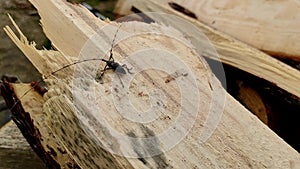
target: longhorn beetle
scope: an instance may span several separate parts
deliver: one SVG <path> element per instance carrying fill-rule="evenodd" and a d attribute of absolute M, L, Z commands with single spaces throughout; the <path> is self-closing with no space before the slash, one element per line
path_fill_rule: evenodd
<path fill-rule="evenodd" d="M 99 77 L 100 79 L 101 80 L 106 70 L 112 69 L 118 76 L 120 80 L 123 87 L 125 87 L 124 86 L 119 76 L 119 74 L 126 74 L 126 71 L 131 74 L 133 73 L 129 71 L 132 70 L 128 68 L 126 64 L 121 65 L 113 59 L 113 49 L 115 40 L 119 30 L 120 29 L 122 25 L 120 24 L 114 36 L 112 41 L 112 45 L 109 52 L 110 52 L 109 60 L 96 58 L 87 59 L 79 61 L 74 62 L 66 65 L 52 72 L 48 75 L 42 75 L 42 79 L 39 81 L 31 84 L 32 87 L 23 94 L 16 103 L 12 106 L 11 110 L 19 103 L 21 99 L 33 89 L 34 89 L 44 80 L 62 70 L 71 66 L 85 62 L 90 61 L 94 61 L 96 60 L 105 62 L 106 64 L 103 70 L 101 70 L 101 73 Z"/>
<path fill-rule="evenodd" d="M 101 59 L 101 61 L 106 62 L 106 64 L 100 76 L 100 80 L 104 74 L 106 70 L 111 69 L 112 69 L 117 73 L 122 74 L 126 74 L 125 68 L 127 71 L 127 72 L 131 74 L 132 72 L 129 71 L 132 70 L 128 68 L 126 64 L 121 65 L 117 62 L 115 62 L 113 56 L 112 52 L 114 44 L 114 42 L 118 33 L 119 29 L 120 29 L 121 25 L 120 25 L 116 32 L 112 41 L 112 45 L 110 49 L 110 55 L 109 60 Z M 121 81 L 123 88 L 124 86 L 122 82 L 120 78 L 120 82 Z"/>

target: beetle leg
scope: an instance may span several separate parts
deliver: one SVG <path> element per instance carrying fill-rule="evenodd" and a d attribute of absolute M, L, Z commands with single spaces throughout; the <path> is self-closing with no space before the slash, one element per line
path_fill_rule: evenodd
<path fill-rule="evenodd" d="M 132 68 L 128 68 L 126 64 L 123 64 L 122 67 L 126 69 L 129 74 L 133 74 L 134 73 L 130 71 L 134 68 L 130 67 Z"/>

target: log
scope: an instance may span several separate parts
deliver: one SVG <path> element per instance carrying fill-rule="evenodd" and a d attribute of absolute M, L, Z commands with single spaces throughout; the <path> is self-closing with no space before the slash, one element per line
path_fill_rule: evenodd
<path fill-rule="evenodd" d="M 225 34 L 211 28 L 202 23 L 179 12 L 166 5 L 164 0 L 162 3 L 154 1 L 140 0 L 141 1 L 121 0 L 117 3 L 116 12 L 125 15 L 133 14 L 129 9 L 135 8 L 157 22 L 170 25 L 180 30 L 196 42 L 201 43 L 196 46 L 202 51 L 202 56 L 219 61 L 219 60 L 223 63 L 227 64 L 266 80 L 285 90 L 289 93 L 299 98 L 300 98 L 300 88 L 297 87 L 300 80 L 300 72 L 286 64 L 260 51 Z M 211 49 L 211 44 L 199 37 L 188 30 L 185 30 L 185 23 L 181 24 L 183 22 L 177 22 L 178 18 L 174 23 L 174 20 L 177 16 L 193 24 L 205 34 L 216 50 L 217 54 Z M 157 15 L 157 13 L 164 13 L 171 14 L 165 16 Z M 208 51 L 204 49 L 210 49 Z"/>
<path fill-rule="evenodd" d="M 5 101 L 3 100 L 1 100 L 0 103 L 0 128 L 4 125 L 11 120 L 10 117 L 10 112 L 6 105 Z"/>
<path fill-rule="evenodd" d="M 21 133 L 17 126 L 13 121 L 9 121 L 9 122 L 4 125 L 5 126 L 0 127 L 0 168 L 14 168 L 18 169 L 25 168 L 33 168 L 31 167 L 43 169 L 46 168 L 46 167 L 39 158 L 32 150 L 30 146 L 26 140 Z"/>
<path fill-rule="evenodd" d="M 226 76 L 227 88 L 231 90 L 234 85 L 236 88 L 229 93 L 241 102 L 246 107 L 261 119 L 265 124 L 268 120 L 268 126 L 272 129 L 291 145 L 299 151 L 298 137 L 294 133 L 297 126 L 297 121 L 291 119 L 298 119 L 299 97 L 295 97 L 292 95 L 298 95 L 290 89 L 296 87 L 299 82 L 299 71 L 294 69 L 294 75 L 290 76 L 291 67 L 278 60 L 275 59 L 239 41 L 209 27 L 199 22 L 176 11 L 163 3 L 156 3 L 156 1 L 133 1 L 128 0 L 124 1 L 120 1 L 115 13 L 126 11 L 128 12 L 120 14 L 128 14 L 132 13 L 131 9 L 135 12 L 142 12 L 153 20 L 176 27 L 180 30 L 186 25 L 175 21 L 176 16 L 183 18 L 183 19 L 192 23 L 205 33 L 216 49 L 222 62 L 228 64 L 233 67 L 236 67 L 242 70 L 235 69 L 231 71 L 226 70 Z M 247 79 L 248 83 L 252 84 L 255 90 L 248 88 L 241 88 L 235 85 L 232 80 L 240 79 L 238 78 Z M 199 37 L 187 28 L 181 31 L 191 37 Z M 152 13 L 146 13 L 148 12 L 154 12 L 171 14 L 171 16 L 163 17 L 158 16 Z M 245 74 L 241 74 L 237 73 L 244 71 L 248 72 L 256 76 L 256 78 Z M 209 48 L 210 46 L 202 42 L 200 46 L 201 46 L 205 49 Z M 288 107 L 290 114 L 286 114 L 287 110 L 279 107 Z M 289 89 L 286 88 L 279 84 L 290 85 Z M 287 93 L 279 88 L 284 88 L 289 93 Z M 295 76 L 298 80 L 292 82 Z M 233 93 L 232 91 L 236 91 L 239 90 L 239 93 Z M 202 55 L 209 57 L 208 53 Z M 263 81 L 265 80 L 269 81 L 269 83 Z M 254 91 L 260 88 L 260 91 Z M 261 98 L 262 94 L 265 98 Z M 201 38 L 196 38 L 200 41 Z"/>
<path fill-rule="evenodd" d="M 169 9 L 173 8 L 186 15 L 194 17 L 199 21 L 209 26 L 227 34 L 243 42 L 277 57 L 299 61 L 300 61 L 300 45 L 299 40 L 300 36 L 300 32 L 298 28 L 300 25 L 300 15 L 296 12 L 300 10 L 300 5 L 299 1 L 290 0 L 282 1 L 274 1 L 262 0 L 250 1 L 252 0 L 238 1 L 226 0 L 221 2 L 217 0 L 213 0 L 208 2 L 197 0 L 185 1 L 187 0 L 151 0 Z M 131 7 L 131 4 L 136 2 L 132 0 L 123 1 L 119 1 L 118 13 L 125 15 L 127 15 Z"/>
<path fill-rule="evenodd" d="M 250 87 L 243 84 L 243 82 L 239 82 L 239 91 L 238 96 L 242 103 L 245 104 L 248 109 L 252 112 L 263 122 L 268 125 L 268 114 L 267 109 L 261 97 L 258 93 L 257 91 Z"/>
<path fill-rule="evenodd" d="M 27 41 L 18 28 L 21 38 L 17 37 L 9 27 L 4 28 L 7 33 L 28 58 L 44 76 L 45 81 L 48 86 L 48 92 L 42 96 L 28 84 L 16 84 L 4 83 L 1 88 L 2 93 L 13 112 L 15 119 L 25 137 L 32 138 L 31 145 L 37 148 L 47 165 L 53 168 L 61 168 L 65 166 L 71 168 L 202 168 L 237 168 L 295 168 L 299 166 L 300 158 L 299 154 L 227 93 L 209 69 L 207 63 L 193 48 L 190 42 L 182 34 L 172 27 L 167 27 L 152 23 L 125 22 L 121 24 L 93 19 L 91 23 L 92 14 L 79 5 L 72 5 L 64 1 L 50 0 L 30 0 L 41 15 L 43 28 L 48 37 L 55 42 L 56 51 L 36 50 L 34 46 Z M 101 62 L 85 62 L 72 66 L 62 67 L 75 61 L 95 57 L 100 55 L 105 59 L 109 59 L 109 53 L 111 45 L 114 59 L 120 63 L 125 63 L 133 72 L 117 76 L 117 72 L 111 71 L 106 71 L 103 77 L 97 83 L 97 71 L 102 70 L 105 65 Z M 54 155 L 63 155 L 73 163 L 71 167 L 64 161 Z M 175 53 L 178 62 L 174 62 L 168 52 Z M 138 121 L 147 119 L 153 116 L 158 117 L 153 121 Z M 45 151 L 47 144 L 52 146 L 52 150 Z M 142 139 L 151 137 L 150 141 Z M 159 109 L 151 109 L 151 105 Z M 185 129 L 192 124 L 190 130 Z M 149 49 L 159 49 L 148 52 Z M 60 152 L 57 146 L 64 150 Z M 182 65 L 189 65 L 187 69 Z M 181 92 L 184 88 L 188 92 Z M 128 109 L 133 105 L 135 109 Z M 158 36 L 161 34 L 169 36 Z"/>
<path fill-rule="evenodd" d="M 12 122 L 14 121 L 10 121 L 0 128 L 0 148 L 3 149 L 19 149 L 30 150 L 30 146 L 29 145 L 22 135 L 20 131 L 18 129 L 15 123 Z"/>
<path fill-rule="evenodd" d="M 18 104 L 12 99 L 16 96 L 13 91 L 15 87 L 7 82 L 4 81 L 1 85 L 1 91 L 5 99 L 7 104 L 11 109 L 12 114 L 12 118 L 32 148 L 36 153 L 43 161 L 49 168 L 60 168 L 64 167 L 68 168 L 71 166 L 76 169 L 76 163 L 70 158 L 65 149 L 55 137 L 48 126 L 44 122 L 44 114 L 42 109 L 44 101 L 43 97 L 37 92 L 28 92 L 22 99 L 22 103 L 24 108 Z M 32 89 L 31 85 L 25 84 L 18 84 L 19 93 L 23 94 L 31 89 Z M 10 99 L 5 98 L 9 95 Z M 18 96 L 20 98 L 22 96 Z"/>

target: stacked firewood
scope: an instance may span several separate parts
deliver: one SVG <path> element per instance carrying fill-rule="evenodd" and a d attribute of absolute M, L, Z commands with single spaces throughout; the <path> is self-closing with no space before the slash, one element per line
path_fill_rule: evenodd
<path fill-rule="evenodd" d="M 43 76 L 41 81 L 28 84 L 13 83 L 3 80 L 1 87 L 1 92 L 12 112 L 14 120 L 31 146 L 43 161 L 51 168 L 296 168 L 300 166 L 299 145 L 300 138 L 297 134 L 300 102 L 300 80 L 299 63 L 300 59 L 299 30 L 300 16 L 297 12 L 300 8 L 300 3 L 291 0 L 274 2 L 264 0 L 250 1 L 222 1 L 142 0 L 119 0 L 114 12 L 121 18 L 116 21 L 100 20 L 83 6 L 62 1 L 50 0 L 29 0 L 38 11 L 45 34 L 51 41 L 54 50 L 37 50 L 34 43 L 30 43 L 11 17 L 12 22 L 20 37 L 8 26 L 3 29 Z M 46 84 L 46 88 L 39 86 L 43 80 Z"/>

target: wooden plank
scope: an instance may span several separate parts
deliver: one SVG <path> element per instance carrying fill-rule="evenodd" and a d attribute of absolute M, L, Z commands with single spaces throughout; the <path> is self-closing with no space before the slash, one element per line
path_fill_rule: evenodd
<path fill-rule="evenodd" d="M 209 168 L 216 168 L 220 167 L 229 168 L 235 167 L 244 168 L 287 168 L 293 166 L 298 167 L 300 155 L 228 94 L 208 69 L 205 60 L 197 54 L 183 35 L 175 29 L 158 25 L 133 22 L 122 23 L 116 38 L 118 43 L 113 50 L 114 60 L 133 68 L 133 74 L 128 73 L 120 77 L 114 76 L 117 72 L 107 71 L 102 79 L 104 83 L 97 83 L 94 78 L 89 78 L 94 72 L 93 66 L 102 68 L 104 64 L 89 63 L 78 66 L 80 71 L 61 71 L 59 76 L 50 76 L 46 78 L 49 90 L 42 99 L 35 92 L 23 97 L 24 90 L 28 91 L 30 87 L 25 85 L 13 85 L 14 92 L 20 100 L 23 109 L 31 115 L 35 111 L 41 111 L 42 118 L 36 118 L 34 124 L 46 122 L 59 144 L 65 148 L 68 155 L 82 168 Z M 61 15 L 68 15 L 82 10 L 75 6 L 71 8 L 65 2 L 56 0 L 42 0 L 34 4 L 38 11 L 52 11 L 47 14 L 42 15 L 42 20 L 49 22 L 43 26 L 49 25 L 56 26 L 45 18 L 53 17 L 50 13 L 57 13 Z M 51 62 L 46 59 L 47 68 L 52 68 L 65 61 L 69 57 L 63 51 Z M 140 117 L 160 115 L 152 122 L 145 123 L 126 119 L 132 117 L 127 113 L 132 113 L 136 120 Z M 102 32 L 100 37 L 109 44 L 115 35 L 115 28 L 107 32 Z M 163 113 L 152 111 L 146 112 L 151 103 L 163 107 Z M 80 44 L 86 44 L 83 30 L 79 36 L 72 36 L 72 39 Z M 169 58 L 168 52 L 160 53 L 163 51 L 175 52 L 178 63 Z M 11 101 L 16 101 L 13 94 L 4 95 Z M 26 102 L 23 98 L 40 100 L 36 103 Z M 92 56 L 99 55 L 98 51 L 88 50 Z M 73 22 L 62 22 L 58 25 L 64 27 Z M 135 109 L 128 109 L 128 100 L 130 100 Z M 184 128 L 192 124 L 192 128 L 186 134 Z M 140 138 L 152 137 L 152 141 L 148 142 Z M 67 31 L 73 32 L 72 27 L 80 26 L 75 23 Z M 130 90 L 124 92 L 121 82 Z M 183 134 L 184 138 L 178 140 L 177 134 Z M 164 131 L 170 131 L 163 137 L 159 137 Z M 96 45 L 103 46 L 102 41 L 96 41 Z M 38 54 L 51 53 L 46 51 L 37 51 Z M 98 20 L 99 24 L 107 25 L 109 24 Z M 46 6 L 42 3 L 52 3 L 53 5 Z M 112 129 L 117 130 L 121 135 L 114 133 Z M 52 28 L 46 28 L 51 35 Z M 157 102 L 150 102 L 159 96 Z M 125 37 L 129 37 L 120 42 L 118 40 Z M 185 88 L 190 92 L 181 92 Z M 131 137 L 131 139 L 122 137 L 122 135 Z M 188 65 L 188 70 L 181 66 Z M 83 28 L 89 24 L 79 25 Z M 44 101 L 42 111 L 40 104 Z M 65 8 L 70 11 L 64 14 Z M 157 36 L 162 33 L 168 36 Z M 197 112 L 197 116 L 193 116 L 193 112 Z M 159 49 L 148 52 L 149 49 Z M 58 47 L 56 49 L 62 49 L 66 47 Z M 45 71 L 41 65 L 40 70 Z M 109 25 L 117 25 L 115 22 Z M 60 165 L 63 161 L 57 161 Z M 186 104 L 180 105 L 181 101 Z M 137 50 L 140 54 L 136 54 Z"/>
<path fill-rule="evenodd" d="M 300 9 L 300 2 L 295 0 L 278 1 L 258 0 L 254 1 L 250 0 L 238 1 L 226 0 L 221 2 L 217 0 L 206 1 L 192 0 L 187 1 L 185 0 L 154 0 L 151 2 L 155 2 L 165 7 L 170 7 L 169 3 L 176 4 L 194 14 L 198 20 L 207 25 L 229 35 L 258 49 L 279 57 L 300 61 L 300 33 L 299 29 L 300 23 L 300 15 L 298 12 Z M 128 14 L 130 4 L 120 1 L 119 10 L 123 14 Z"/>
<path fill-rule="evenodd" d="M 158 12 L 167 13 L 173 15 L 171 19 L 167 16 L 163 17 L 164 16 L 148 13 L 147 15 L 151 17 L 156 21 L 161 23 L 170 25 L 181 30 L 190 37 L 192 41 L 201 42 L 196 46 L 203 50 L 202 56 L 213 59 L 220 60 L 225 63 L 271 82 L 290 93 L 300 98 L 300 88 L 298 86 L 300 79 L 300 72 L 297 70 L 270 56 L 235 39 L 211 28 L 203 24 L 172 9 L 171 7 L 164 5 L 164 3 L 156 3 L 156 1 L 147 1 L 145 0 L 135 1 L 129 6 L 130 1 L 127 3 L 122 0 L 118 3 L 127 5 L 119 12 L 129 12 L 125 14 L 133 13 L 128 10 L 133 6 L 143 12 Z M 210 43 L 207 43 L 206 39 L 203 40 L 188 30 L 185 30 L 185 23 L 174 21 L 175 15 L 193 24 L 198 28 L 206 35 L 217 51 L 218 55 L 213 51 Z M 119 6 L 117 9 L 121 9 Z"/>

